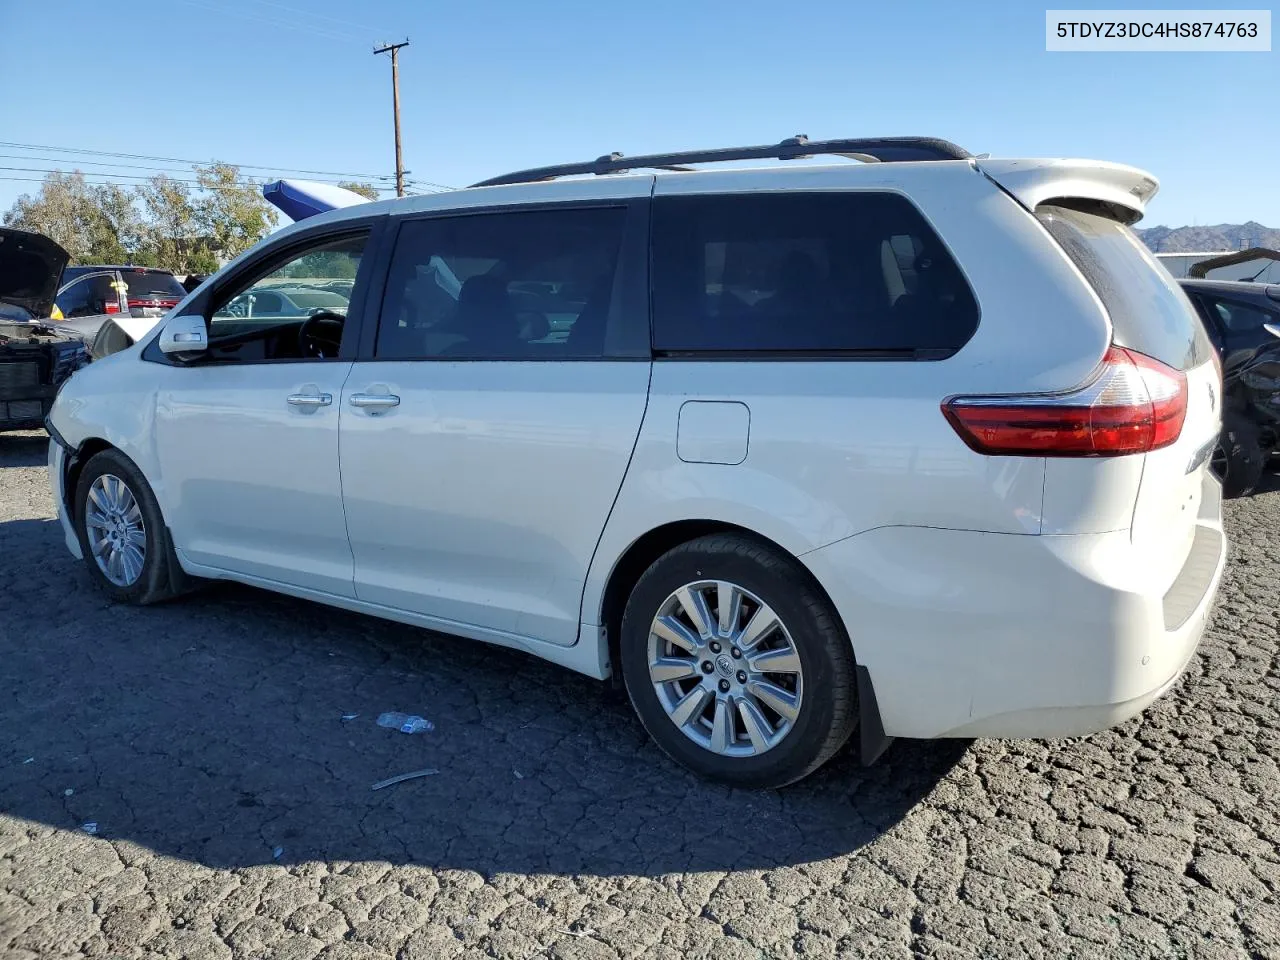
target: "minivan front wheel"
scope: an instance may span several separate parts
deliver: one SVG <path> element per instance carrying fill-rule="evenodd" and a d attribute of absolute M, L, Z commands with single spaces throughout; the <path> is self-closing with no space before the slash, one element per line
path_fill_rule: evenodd
<path fill-rule="evenodd" d="M 631 701 L 650 735 L 672 757 L 701 776 L 742 786 L 775 787 L 798 780 L 820 766 L 846 742 L 856 723 L 857 705 L 852 648 L 828 601 L 794 560 L 750 538 L 728 534 L 704 537 L 673 549 L 658 559 L 636 584 L 623 616 L 621 669 Z"/>
<path fill-rule="evenodd" d="M 118 450 L 109 449 L 96 454 L 86 463 L 77 483 L 74 501 L 76 530 L 87 569 L 96 585 L 115 600 L 137 604 L 155 603 L 173 596 L 172 572 L 176 567 L 166 526 L 153 492 L 135 464 Z"/>

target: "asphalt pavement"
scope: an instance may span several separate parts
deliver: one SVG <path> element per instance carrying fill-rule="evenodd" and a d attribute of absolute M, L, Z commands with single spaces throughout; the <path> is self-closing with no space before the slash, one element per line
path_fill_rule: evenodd
<path fill-rule="evenodd" d="M 1226 506 L 1232 560 L 1211 627 L 1183 682 L 1142 716 L 1102 735 L 1070 741 L 898 742 L 869 770 L 847 752 L 810 779 L 781 792 L 747 792 L 706 785 L 672 765 L 647 739 L 625 701 L 602 685 L 530 657 L 228 584 L 162 606 L 139 610 L 106 603 L 65 550 L 47 489 L 43 433 L 0 438 L 0 957 L 369 958 L 624 958 L 961 957 L 1280 958 L 1280 635 L 1280 485 Z M 386 709 L 425 715 L 436 729 L 412 736 L 378 728 L 374 718 Z M 375 781 L 424 768 L 438 773 L 373 791 Z"/>

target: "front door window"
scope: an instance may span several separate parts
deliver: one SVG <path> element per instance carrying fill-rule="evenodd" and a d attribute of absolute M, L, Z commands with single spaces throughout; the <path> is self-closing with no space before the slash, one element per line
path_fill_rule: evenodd
<path fill-rule="evenodd" d="M 364 232 L 326 241 L 297 253 L 246 283 L 233 286 L 219 296 L 208 319 L 210 359 L 217 362 L 255 362 L 304 359 L 319 360 L 337 359 L 355 283 L 368 237 Z"/>

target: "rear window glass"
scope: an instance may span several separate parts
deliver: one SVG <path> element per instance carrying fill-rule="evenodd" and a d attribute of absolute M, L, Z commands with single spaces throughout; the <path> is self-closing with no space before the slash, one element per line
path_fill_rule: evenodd
<path fill-rule="evenodd" d="M 1036 209 L 1037 216 L 1087 279 L 1111 316 L 1114 340 L 1119 346 L 1129 347 L 1181 370 L 1209 361 L 1213 348 L 1191 303 L 1170 273 L 1126 225 L 1104 215 L 1056 205 L 1042 205 Z"/>
<path fill-rule="evenodd" d="M 951 255 L 914 206 L 898 194 L 864 192 L 793 193 L 660 197 L 653 204 L 653 337 L 655 350 L 671 352 L 733 352 L 905 354 L 933 360 L 951 355 L 973 335 L 978 323 L 978 308 L 971 289 Z"/>
<path fill-rule="evenodd" d="M 162 298 L 169 299 L 186 297 L 186 291 L 173 275 L 165 272 L 133 271 L 124 269 L 121 274 L 127 286 L 127 293 L 130 298 Z"/>

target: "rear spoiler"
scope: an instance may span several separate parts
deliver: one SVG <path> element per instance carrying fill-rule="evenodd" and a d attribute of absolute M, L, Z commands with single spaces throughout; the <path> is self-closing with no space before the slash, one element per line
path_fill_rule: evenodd
<path fill-rule="evenodd" d="M 976 168 L 1031 211 L 1041 204 L 1066 198 L 1092 200 L 1111 205 L 1124 223 L 1133 224 L 1142 218 L 1147 204 L 1159 189 L 1159 181 L 1148 172 L 1126 165 L 1101 161 L 1073 159 L 1007 159 L 979 158 L 972 161 Z"/>

